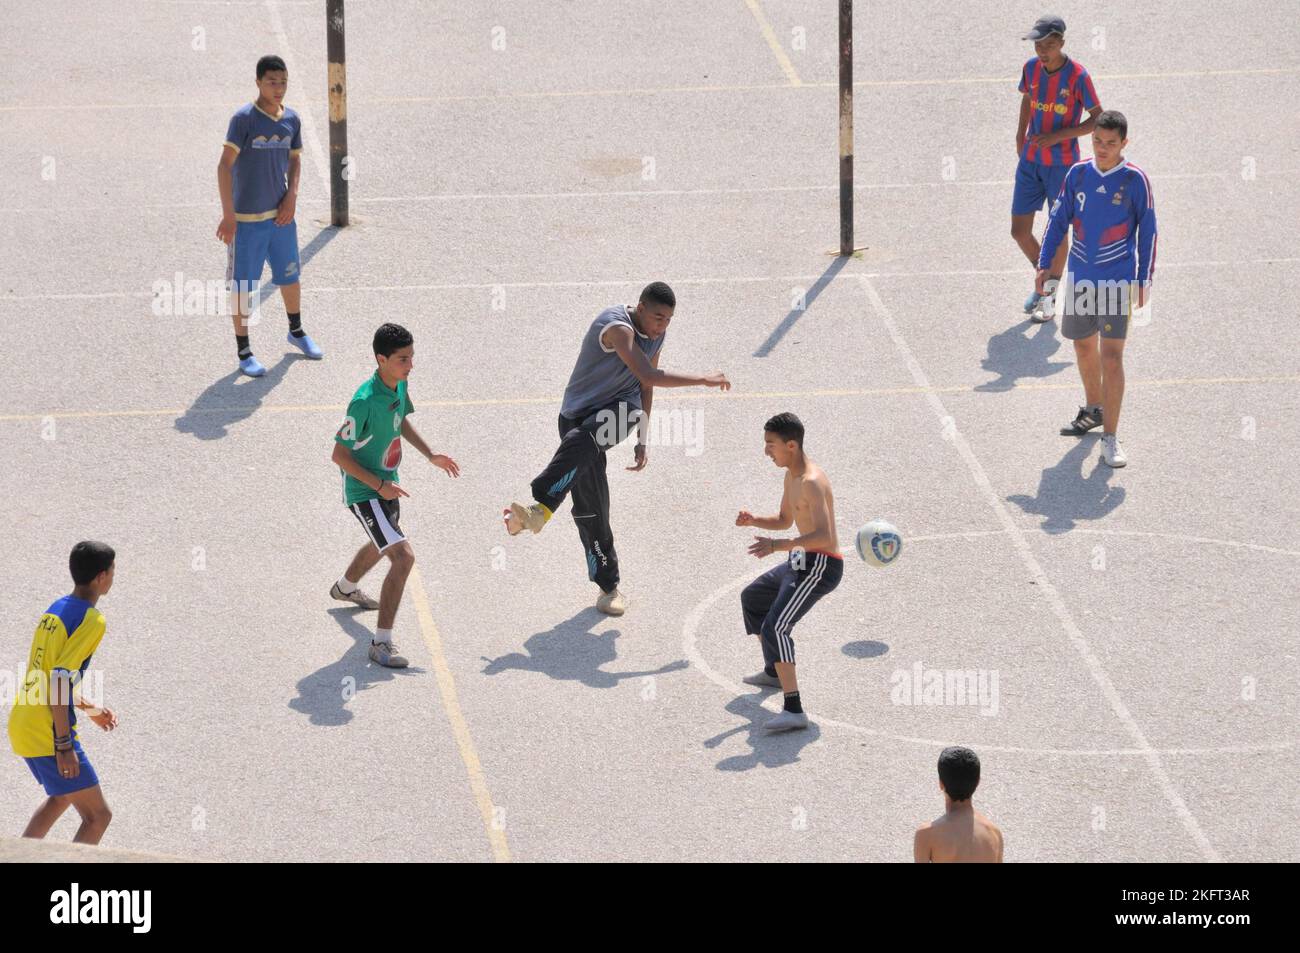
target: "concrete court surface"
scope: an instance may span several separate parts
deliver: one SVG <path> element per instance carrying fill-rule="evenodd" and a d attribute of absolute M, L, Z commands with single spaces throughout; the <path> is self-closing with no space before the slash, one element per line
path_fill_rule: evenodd
<path fill-rule="evenodd" d="M 857 259 L 837 259 L 836 19 L 813 0 L 432 2 L 352 0 L 346 5 L 353 227 L 329 229 L 323 2 L 54 2 L 13 7 L 0 34 L 0 312 L 9 360 L 0 388 L 6 545 L 0 549 L 2 668 L 22 666 L 39 613 L 67 589 L 66 552 L 81 537 L 108 540 L 120 554 L 97 666 L 120 729 L 84 737 L 116 815 L 104 847 L 216 860 L 908 860 L 914 826 L 942 811 L 934 764 L 944 744 L 970 744 L 984 761 L 976 804 L 1004 827 L 1007 861 L 1293 860 L 1300 856 L 1297 632 L 1300 508 L 1296 286 L 1300 119 L 1285 93 L 1300 72 L 1299 27 L 1288 2 L 1062 2 L 1069 51 L 1092 71 L 1102 103 L 1128 114 L 1131 157 L 1152 179 L 1161 231 L 1153 307 L 1130 334 L 1122 434 L 1131 466 L 1108 471 L 1096 444 L 1057 436 L 1082 399 L 1069 342 L 1019 312 L 1032 275 L 1008 234 L 1018 78 L 1037 4 L 861 3 L 856 24 Z M 664 431 L 644 473 L 628 473 L 630 445 L 609 457 L 615 532 L 632 609 L 619 620 L 599 615 L 567 510 L 538 537 L 508 539 L 498 521 L 553 450 L 559 399 L 587 323 L 658 278 L 680 297 L 662 366 L 730 374 L 733 391 L 665 390 L 654 401 Z M 252 338 L 269 376 L 238 380 L 228 317 L 167 312 L 168 289 L 222 278 L 215 169 L 230 112 L 255 95 L 252 66 L 267 51 L 285 56 L 306 142 L 299 211 L 305 325 L 328 352 L 319 365 L 285 354 L 283 305 L 271 297 Z M 373 368 L 369 337 L 387 319 L 416 333 L 415 425 L 463 468 L 455 482 L 407 454 L 403 520 L 420 560 L 396 627 L 410 670 L 379 670 L 365 658 L 372 621 L 326 595 L 362 538 L 327 457 L 347 399 Z M 760 661 L 739 616 L 739 588 L 773 562 L 748 557 L 735 511 L 775 512 L 782 476 L 762 455 L 762 421 L 787 408 L 805 419 L 808 450 L 833 479 L 845 579 L 794 631 L 810 731 L 766 738 L 758 726 L 779 703 L 738 684 Z M 913 674 L 976 671 L 994 693 L 978 704 L 902 704 Z M 875 515 L 890 518 L 906 537 L 899 565 L 875 572 L 852 555 L 852 531 Z M 41 795 L 24 764 L 0 758 L 0 832 L 18 834 Z"/>

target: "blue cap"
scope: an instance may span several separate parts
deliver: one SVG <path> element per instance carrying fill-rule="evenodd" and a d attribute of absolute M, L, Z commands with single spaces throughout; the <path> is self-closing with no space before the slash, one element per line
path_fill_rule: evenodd
<path fill-rule="evenodd" d="M 1065 32 L 1065 24 L 1063 19 L 1055 15 L 1045 15 L 1037 20 L 1033 27 L 1022 39 L 1036 41 L 1043 39 L 1052 34 L 1057 34 L 1063 37 Z"/>

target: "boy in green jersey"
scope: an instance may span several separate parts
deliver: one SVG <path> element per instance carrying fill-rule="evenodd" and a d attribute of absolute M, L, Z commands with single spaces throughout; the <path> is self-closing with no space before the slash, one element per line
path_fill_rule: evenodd
<path fill-rule="evenodd" d="M 332 460 L 343 472 L 345 502 L 366 530 L 369 540 L 331 591 L 331 597 L 379 612 L 377 629 L 369 651 L 370 659 L 385 667 L 402 668 L 408 664 L 393 645 L 392 630 L 404 587 L 415 561 L 413 549 L 400 528 L 400 498 L 409 496 L 399 485 L 398 470 L 403 454 L 403 438 L 431 463 L 453 477 L 459 477 L 458 464 L 448 456 L 433 453 L 408 418 L 415 411 L 407 393 L 407 381 L 413 369 L 413 337 L 407 329 L 389 322 L 378 329 L 372 342 L 378 369 L 357 391 L 349 404 L 345 421 L 336 436 Z M 386 555 L 391 563 L 378 603 L 359 589 L 360 580 Z"/>

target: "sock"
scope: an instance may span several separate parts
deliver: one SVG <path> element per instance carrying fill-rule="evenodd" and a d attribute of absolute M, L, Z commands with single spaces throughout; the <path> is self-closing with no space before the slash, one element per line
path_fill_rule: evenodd
<path fill-rule="evenodd" d="M 288 313 L 290 333 L 293 337 L 301 337 L 306 334 L 301 327 L 301 320 L 300 313 Z"/>
<path fill-rule="evenodd" d="M 775 668 L 774 664 L 767 664 L 764 669 L 764 673 L 770 677 L 777 677 L 777 672 Z"/>
<path fill-rule="evenodd" d="M 800 698 L 800 693 L 798 691 L 791 693 L 784 694 L 784 711 L 795 713 L 803 713 Z"/>
<path fill-rule="evenodd" d="M 242 360 L 253 355 L 252 354 L 249 336 L 245 335 L 244 336 L 236 335 L 238 353 L 238 357 Z"/>
<path fill-rule="evenodd" d="M 385 643 L 391 645 L 392 641 L 392 629 L 381 629 L 377 628 L 375 635 L 372 641 L 375 643 Z"/>
<path fill-rule="evenodd" d="M 358 588 L 359 584 L 350 581 L 344 576 L 339 579 L 337 583 L 338 587 L 343 594 L 350 594 Z"/>

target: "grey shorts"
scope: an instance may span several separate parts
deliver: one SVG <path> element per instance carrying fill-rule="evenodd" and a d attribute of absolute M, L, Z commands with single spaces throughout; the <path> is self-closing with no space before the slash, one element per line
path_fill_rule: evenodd
<path fill-rule="evenodd" d="M 1103 338 L 1126 339 L 1132 313 L 1132 286 L 1126 282 L 1093 282 L 1082 280 L 1070 284 L 1063 294 L 1061 312 L 1061 331 L 1064 337 L 1074 340 L 1085 339 L 1099 332 Z"/>

